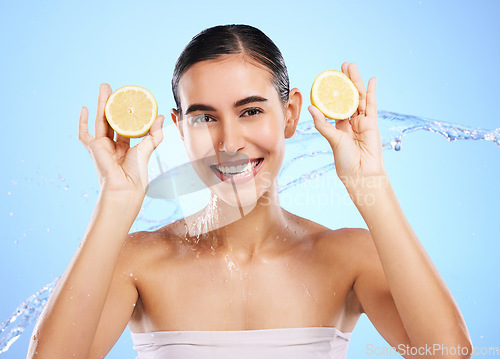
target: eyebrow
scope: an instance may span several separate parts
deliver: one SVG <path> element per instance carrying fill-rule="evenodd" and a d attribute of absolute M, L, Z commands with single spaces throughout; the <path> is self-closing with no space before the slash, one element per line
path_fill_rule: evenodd
<path fill-rule="evenodd" d="M 267 100 L 267 99 L 260 96 L 249 96 L 234 103 L 233 107 L 238 107 L 243 106 L 250 103 L 257 102 L 266 102 Z"/>
<path fill-rule="evenodd" d="M 266 98 L 259 96 L 249 96 L 245 98 L 237 101 L 233 104 L 233 107 L 240 107 L 250 103 L 257 102 L 266 102 L 267 100 Z M 207 105 L 201 104 L 191 104 L 187 109 L 185 113 L 185 115 L 187 115 L 192 112 L 199 111 L 217 111 L 212 107 Z"/>
<path fill-rule="evenodd" d="M 201 104 L 194 104 L 189 106 L 185 113 L 185 115 L 187 115 L 192 112 L 199 111 L 215 111 L 215 109 L 213 107 Z"/>

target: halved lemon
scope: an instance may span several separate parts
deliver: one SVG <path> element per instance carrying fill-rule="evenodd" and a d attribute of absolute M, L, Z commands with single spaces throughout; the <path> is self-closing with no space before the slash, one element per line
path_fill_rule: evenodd
<path fill-rule="evenodd" d="M 311 104 L 318 108 L 326 117 L 338 120 L 348 119 L 354 113 L 358 107 L 359 101 L 359 92 L 352 80 L 341 71 L 333 70 L 326 70 L 318 75 L 314 81 L 311 90 Z"/>
<path fill-rule="evenodd" d="M 115 132 L 124 137 L 140 137 L 146 134 L 151 127 L 157 116 L 158 110 L 157 103 L 153 95 L 147 89 L 137 86 L 129 85 L 120 88 L 113 93 L 108 99 L 105 106 L 105 115 L 108 122 Z"/>

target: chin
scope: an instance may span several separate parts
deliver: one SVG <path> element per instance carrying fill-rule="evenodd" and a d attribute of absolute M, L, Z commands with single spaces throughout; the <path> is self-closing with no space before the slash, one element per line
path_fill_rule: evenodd
<path fill-rule="evenodd" d="M 265 189 L 258 189 L 254 180 L 246 182 L 244 186 L 235 184 L 234 185 L 226 182 L 220 183 L 211 188 L 212 193 L 219 199 L 238 210 L 243 207 L 245 213 L 249 212 L 256 206 L 259 199 L 266 191 Z"/>

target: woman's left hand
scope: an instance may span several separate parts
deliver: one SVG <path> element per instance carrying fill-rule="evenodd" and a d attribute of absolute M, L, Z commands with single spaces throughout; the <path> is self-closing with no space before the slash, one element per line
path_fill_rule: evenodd
<path fill-rule="evenodd" d="M 376 93 L 376 78 L 370 78 L 368 85 L 368 90 L 366 90 L 355 63 L 342 63 L 342 72 L 348 76 L 355 84 L 359 92 L 359 105 L 357 111 L 347 120 L 335 120 L 335 126 L 327 122 L 326 118 L 316 107 L 311 105 L 308 109 L 313 117 L 317 130 L 326 138 L 332 147 L 337 174 L 347 187 L 354 185 L 364 178 L 375 176 L 385 176 L 385 172 L 383 160 L 381 139 L 378 127 L 377 118 Z"/>

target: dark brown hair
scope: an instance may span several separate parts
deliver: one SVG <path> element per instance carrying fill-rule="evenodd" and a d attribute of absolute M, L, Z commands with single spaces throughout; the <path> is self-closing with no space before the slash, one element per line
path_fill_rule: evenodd
<path fill-rule="evenodd" d="M 201 32 L 193 38 L 184 49 L 177 60 L 174 70 L 172 81 L 172 89 L 175 102 L 180 115 L 182 116 L 182 111 L 178 94 L 178 85 L 181 77 L 188 68 L 196 63 L 207 60 L 215 59 L 223 55 L 232 54 L 240 54 L 248 55 L 251 59 L 264 66 L 269 70 L 272 75 L 272 81 L 283 104 L 288 102 L 289 91 L 289 81 L 287 69 L 281 52 L 271 39 L 260 30 L 254 27 L 247 25 L 222 25 L 209 28 Z"/>

